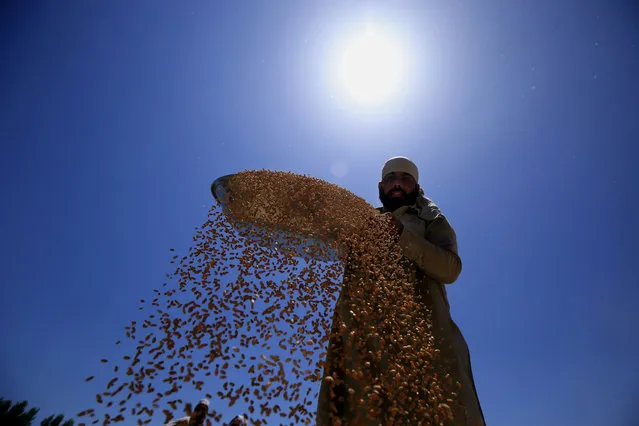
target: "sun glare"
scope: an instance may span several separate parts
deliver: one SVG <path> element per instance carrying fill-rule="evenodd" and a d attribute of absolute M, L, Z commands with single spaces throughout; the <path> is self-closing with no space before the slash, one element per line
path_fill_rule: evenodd
<path fill-rule="evenodd" d="M 364 33 L 355 37 L 346 44 L 339 54 L 336 69 L 337 82 L 342 90 L 358 103 L 367 105 L 384 103 L 400 90 L 405 76 L 405 58 L 400 45 L 389 34 L 385 34 L 369 23 Z"/>

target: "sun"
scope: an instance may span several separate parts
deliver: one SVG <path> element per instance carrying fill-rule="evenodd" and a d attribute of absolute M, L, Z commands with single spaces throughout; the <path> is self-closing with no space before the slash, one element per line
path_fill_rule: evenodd
<path fill-rule="evenodd" d="M 341 91 L 345 93 L 355 102 L 366 105 L 377 105 L 389 101 L 393 95 L 397 94 L 401 89 L 405 79 L 406 67 L 406 58 L 400 44 L 391 35 L 384 32 L 372 24 L 368 24 L 364 32 L 354 37 L 345 44 L 338 54 L 335 72 L 336 79 Z"/>

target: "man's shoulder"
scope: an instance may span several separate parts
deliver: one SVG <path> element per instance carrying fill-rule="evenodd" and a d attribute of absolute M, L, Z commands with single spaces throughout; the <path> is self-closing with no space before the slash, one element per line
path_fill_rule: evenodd
<path fill-rule="evenodd" d="M 437 204 L 430 199 L 424 196 L 417 199 L 415 204 L 408 206 L 402 212 L 402 214 L 415 216 L 427 222 L 431 222 L 437 219 L 447 220 Z M 380 213 L 385 213 L 385 208 L 383 206 L 374 208 Z"/>

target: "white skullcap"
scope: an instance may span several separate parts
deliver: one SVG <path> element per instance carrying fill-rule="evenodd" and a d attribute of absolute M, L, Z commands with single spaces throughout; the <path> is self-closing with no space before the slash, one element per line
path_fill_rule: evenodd
<path fill-rule="evenodd" d="M 198 403 L 197 405 L 203 405 L 207 407 L 208 409 L 210 404 L 208 399 L 201 399 Z"/>
<path fill-rule="evenodd" d="M 241 425 L 246 425 L 247 423 L 247 421 L 244 415 L 238 415 L 231 420 L 231 424 L 232 424 L 239 421 Z"/>
<path fill-rule="evenodd" d="M 394 172 L 403 172 L 408 174 L 412 176 L 417 183 L 419 180 L 419 174 L 417 166 L 409 159 L 406 157 L 400 156 L 396 156 L 388 160 L 384 165 L 382 171 L 382 180 L 388 174 Z"/>

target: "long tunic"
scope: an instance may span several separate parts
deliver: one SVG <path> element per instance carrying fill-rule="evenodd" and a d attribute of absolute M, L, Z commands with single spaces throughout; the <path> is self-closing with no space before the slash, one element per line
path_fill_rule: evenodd
<path fill-rule="evenodd" d="M 417 271 L 414 284 L 421 300 L 432 311 L 433 332 L 440 342 L 441 358 L 447 361 L 446 371 L 441 371 L 441 375 L 449 372 L 452 365 L 454 375 L 461 385 L 455 404 L 451 407 L 455 418 L 452 424 L 461 426 L 472 425 L 486 426 L 473 379 L 468 346 L 460 330 L 451 317 L 445 286 L 454 283 L 461 272 L 462 264 L 457 252 L 456 234 L 447 220 L 432 201 L 426 199 L 428 211 L 419 211 L 413 206 L 404 206 L 392 213 L 403 224 L 403 230 L 399 238 L 399 244 L 405 257 L 413 263 Z M 348 377 L 349 371 L 358 371 L 359 353 L 349 342 L 348 331 L 339 333 L 340 324 L 348 315 L 344 308 L 344 297 L 342 293 L 336 305 L 336 312 L 331 341 L 327 353 L 325 376 L 342 378 L 343 382 L 339 386 L 323 381 L 320 390 L 317 412 L 317 425 L 386 425 L 382 414 L 380 418 L 363 420 L 355 414 L 357 407 L 349 406 L 348 389 L 357 392 L 370 383 L 370 377 Z M 428 425 L 432 421 L 425 419 L 413 419 L 415 424 Z"/>

